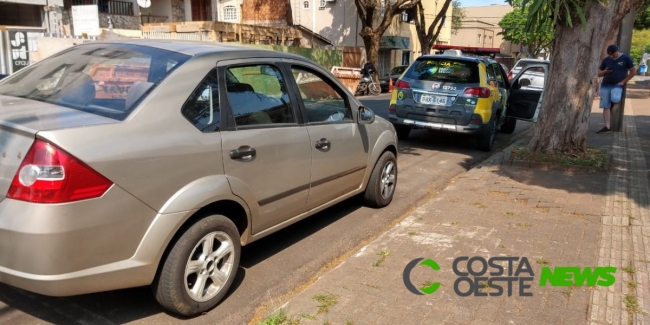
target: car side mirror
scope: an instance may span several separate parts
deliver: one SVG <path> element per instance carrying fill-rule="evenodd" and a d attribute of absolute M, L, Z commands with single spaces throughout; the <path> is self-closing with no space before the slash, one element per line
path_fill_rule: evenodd
<path fill-rule="evenodd" d="M 519 81 L 520 88 L 521 87 L 527 87 L 531 85 L 531 83 L 530 79 L 526 78 L 521 78 Z"/>
<path fill-rule="evenodd" d="M 369 124 L 373 123 L 375 119 L 375 115 L 373 111 L 366 107 L 360 105 L 359 110 L 359 119 L 358 117 L 359 124 Z"/>

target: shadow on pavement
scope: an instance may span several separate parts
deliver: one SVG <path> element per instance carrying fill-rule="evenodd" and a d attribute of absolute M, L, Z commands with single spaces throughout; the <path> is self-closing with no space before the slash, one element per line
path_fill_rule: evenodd
<path fill-rule="evenodd" d="M 158 305 L 149 287 L 143 287 L 90 294 L 63 298 L 45 296 L 14 288 L 0 283 L 0 315 L 18 311 L 53 324 L 119 324 L 128 323 L 162 313 L 179 320 L 188 319 L 168 313 Z M 217 311 L 221 304 L 227 303 L 230 296 L 235 294 L 246 278 L 246 269 L 250 268 L 293 245 L 298 243 L 331 224 L 362 207 L 362 202 L 359 196 L 354 197 L 249 245 L 242 248 L 242 257 L 237 275 L 231 288 L 220 304 L 212 310 Z M 8 306 L 2 307 L 2 302 Z"/>
<path fill-rule="evenodd" d="M 628 155 L 612 159 L 612 168 L 609 172 L 595 171 L 579 171 L 573 172 L 547 171 L 531 168 L 514 167 L 501 165 L 501 160 L 492 161 L 487 165 L 493 167 L 499 164 L 495 174 L 507 176 L 516 183 L 553 190 L 564 190 L 567 195 L 583 193 L 592 194 L 604 200 L 607 195 L 608 178 L 617 166 L 623 166 L 630 163 L 639 163 L 631 160 L 635 158 Z M 615 131 L 597 135 L 596 131 L 603 127 L 603 115 L 595 104 L 590 115 L 590 125 L 587 137 L 587 146 L 604 149 L 611 155 L 617 150 L 626 150 L 626 148 L 614 147 Z M 646 163 L 643 174 L 638 176 L 650 178 L 650 167 L 648 163 L 650 157 L 650 116 L 638 115 L 640 109 L 638 104 L 636 104 L 634 120 L 636 125 L 638 136 Z M 641 207 L 649 207 L 647 198 L 632 197 L 626 190 L 622 188 L 623 192 L 617 193 L 628 200 L 633 201 Z M 605 202 L 592 202 L 597 209 Z M 628 95 L 628 99 L 636 98 Z M 638 99 L 636 103 L 641 103 Z M 630 178 L 629 182 L 634 182 Z"/>

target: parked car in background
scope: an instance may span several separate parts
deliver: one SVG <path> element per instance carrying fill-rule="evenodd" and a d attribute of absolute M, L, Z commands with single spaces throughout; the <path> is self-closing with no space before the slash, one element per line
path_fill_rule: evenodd
<path fill-rule="evenodd" d="M 541 64 L 524 67 L 520 73 L 513 78 L 512 82 L 508 82 L 506 73 L 498 62 L 490 59 L 462 56 L 427 55 L 419 57 L 396 83 L 389 107 L 389 119 L 395 126 L 399 139 L 406 139 L 412 129 L 425 129 L 472 135 L 476 136 L 478 149 L 485 151 L 493 150 L 495 136 L 498 128 L 505 133 L 514 133 L 517 120 L 536 122 L 543 94 L 543 89 L 531 89 L 526 87 L 531 81 L 523 77 L 531 69 L 541 68 L 547 74 L 547 68 Z"/>
<path fill-rule="evenodd" d="M 547 67 L 551 64 L 549 60 L 532 59 L 520 59 L 515 65 L 512 70 L 508 74 L 508 81 L 511 81 L 513 77 L 517 75 L 522 69 L 531 65 L 543 65 Z M 530 80 L 531 84 L 530 87 L 544 88 L 545 78 L 543 72 L 540 71 L 540 69 L 533 69 L 526 72 L 526 77 Z"/>
<path fill-rule="evenodd" d="M 408 67 L 408 65 L 404 65 L 402 66 L 397 66 L 392 69 L 386 76 L 380 79 L 381 92 L 387 92 L 389 89 L 389 83 L 392 78 L 393 86 L 395 83 Z"/>
<path fill-rule="evenodd" d="M 186 316 L 196 316 L 214 307 L 226 295 L 238 271 L 241 247 L 282 229 L 342 201 L 360 195 L 368 206 L 379 208 L 390 205 L 397 185 L 397 136 L 392 125 L 362 105 L 340 81 L 322 67 L 298 55 L 248 47 L 184 41 L 125 40 L 117 42 L 94 42 L 78 45 L 33 64 L 0 81 L 0 150 L 5 158 L 0 164 L 0 282 L 44 295 L 66 296 L 150 285 L 155 298 L 167 311 Z"/>

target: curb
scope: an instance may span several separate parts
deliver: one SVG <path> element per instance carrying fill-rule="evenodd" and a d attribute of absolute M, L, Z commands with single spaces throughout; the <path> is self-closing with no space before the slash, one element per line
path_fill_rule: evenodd
<path fill-rule="evenodd" d="M 479 169 L 484 167 L 498 165 L 502 165 L 502 162 L 508 157 L 509 157 L 511 152 L 514 148 L 519 146 L 523 143 L 529 141 L 532 137 L 532 133 L 534 126 L 532 126 L 518 135 L 518 139 L 512 141 L 503 149 L 495 153 L 480 163 L 472 167 L 468 171 L 475 169 Z"/>

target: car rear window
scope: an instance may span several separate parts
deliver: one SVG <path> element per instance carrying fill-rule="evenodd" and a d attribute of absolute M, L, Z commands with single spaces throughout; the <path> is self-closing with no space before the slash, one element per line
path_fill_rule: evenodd
<path fill-rule="evenodd" d="M 55 104 L 123 121 L 144 97 L 167 76 L 191 57 L 188 55 L 145 46 L 115 43 L 111 44 L 101 44 L 97 43 L 74 47 L 52 56 L 22 70 L 0 82 L 0 95 L 24 98 Z"/>
<path fill-rule="evenodd" d="M 479 83 L 480 79 L 477 63 L 469 61 L 437 58 L 429 58 L 427 59 L 419 59 L 410 67 L 405 76 L 407 78 L 428 81 L 434 81 L 458 83 Z"/>
<path fill-rule="evenodd" d="M 529 61 L 521 60 L 516 64 L 515 68 L 518 69 L 522 69 L 528 66 L 535 64 L 542 64 L 542 62 L 538 61 Z"/>

